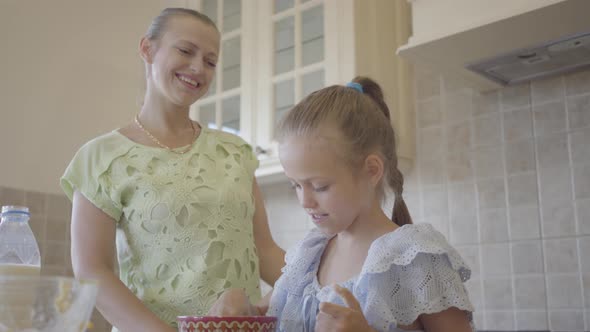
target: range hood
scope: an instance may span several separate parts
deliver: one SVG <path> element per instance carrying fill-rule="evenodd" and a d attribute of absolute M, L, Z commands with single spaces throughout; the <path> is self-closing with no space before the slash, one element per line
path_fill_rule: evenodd
<path fill-rule="evenodd" d="M 482 91 L 488 90 L 579 70 L 590 69 L 590 0 L 409 0 L 412 6 L 413 35 L 406 44 L 398 49 L 398 54 L 417 64 L 431 67 L 442 72 L 461 76 Z"/>

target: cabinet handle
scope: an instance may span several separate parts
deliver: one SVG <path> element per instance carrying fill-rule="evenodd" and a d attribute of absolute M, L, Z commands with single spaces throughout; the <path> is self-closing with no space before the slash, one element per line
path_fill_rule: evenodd
<path fill-rule="evenodd" d="M 256 146 L 255 150 L 255 154 L 258 156 L 259 155 L 269 155 L 269 153 L 270 151 L 259 146 Z"/>

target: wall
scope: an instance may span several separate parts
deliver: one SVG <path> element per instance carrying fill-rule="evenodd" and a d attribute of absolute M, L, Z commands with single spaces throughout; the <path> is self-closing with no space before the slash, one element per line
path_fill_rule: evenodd
<path fill-rule="evenodd" d="M 473 275 L 467 286 L 476 309 L 475 318 L 478 329 L 488 330 L 539 330 L 578 331 L 590 330 L 590 178 L 590 72 L 584 72 L 516 87 L 512 87 L 482 95 L 456 79 L 417 68 L 416 99 L 417 164 L 412 174 L 406 174 L 405 197 L 415 222 L 429 222 L 442 232 L 459 251 L 472 267 Z M 274 236 L 283 247 L 290 247 L 310 226 L 287 183 L 263 188 Z"/>
<path fill-rule="evenodd" d="M 1 162 L 0 185 L 48 193 L 59 193 L 58 180 L 77 149 L 90 138 L 125 124 L 139 109 L 138 99 L 141 95 L 143 68 L 137 49 L 140 38 L 149 24 L 151 17 L 157 14 L 167 1 L 163 0 L 103 1 L 75 0 L 37 1 L 1 0 L 0 5 L 0 39 L 3 43 L 0 59 L 0 150 L 4 154 Z"/>

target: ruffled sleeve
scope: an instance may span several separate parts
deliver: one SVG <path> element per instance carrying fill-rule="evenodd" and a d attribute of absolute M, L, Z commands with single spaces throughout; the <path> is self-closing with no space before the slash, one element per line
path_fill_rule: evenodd
<path fill-rule="evenodd" d="M 470 320 L 473 307 L 463 283 L 469 279 L 471 273 L 469 268 L 454 248 L 449 245 L 444 237 L 429 224 L 419 224 L 417 225 L 407 225 L 379 239 L 372 245 L 362 271 L 353 288 L 353 292 L 361 304 L 367 319 L 371 325 L 382 331 L 391 331 L 397 324 L 408 325 L 415 321 L 421 313 L 436 313 L 454 307 L 466 311 Z"/>
<path fill-rule="evenodd" d="M 122 204 L 112 190 L 112 184 L 108 175 L 109 168 L 114 159 L 128 152 L 132 145 L 128 142 L 119 138 L 117 133 L 111 132 L 86 143 L 75 155 L 60 180 L 60 185 L 70 200 L 72 200 L 74 192 L 78 191 L 87 199 L 97 207 L 117 221 L 120 219 L 122 212 Z"/>

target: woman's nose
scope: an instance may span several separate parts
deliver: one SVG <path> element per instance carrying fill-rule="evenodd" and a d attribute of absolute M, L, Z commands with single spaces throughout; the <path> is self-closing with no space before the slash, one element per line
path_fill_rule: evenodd
<path fill-rule="evenodd" d="M 204 67 L 203 62 L 203 60 L 197 58 L 193 60 L 190 65 L 190 70 L 195 73 L 199 73 L 203 68 Z"/>

